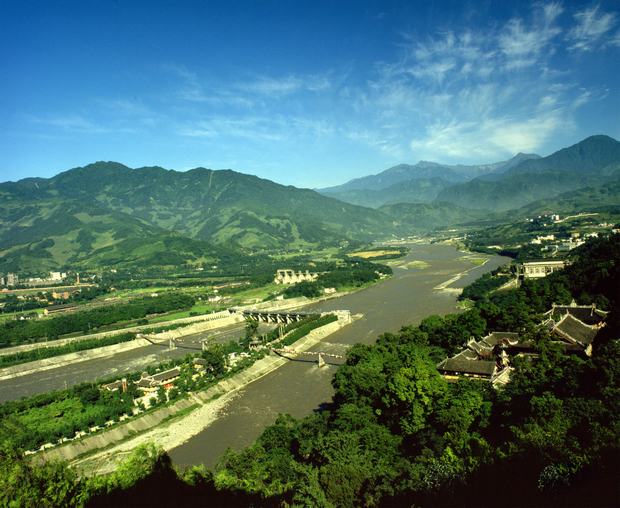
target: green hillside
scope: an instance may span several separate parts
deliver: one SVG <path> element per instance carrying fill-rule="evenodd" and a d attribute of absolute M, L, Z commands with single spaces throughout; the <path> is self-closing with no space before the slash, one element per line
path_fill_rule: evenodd
<path fill-rule="evenodd" d="M 564 215 L 582 212 L 593 212 L 604 213 L 614 216 L 620 215 L 620 180 L 614 180 L 604 184 L 593 187 L 587 187 L 564 193 L 554 197 L 533 202 L 521 208 L 510 214 L 511 216 L 528 217 L 548 213 L 555 213 Z"/>
<path fill-rule="evenodd" d="M 425 232 L 487 218 L 489 213 L 482 210 L 467 209 L 448 203 L 396 203 L 398 204 L 385 205 L 380 208 L 381 211 L 391 216 L 396 221 L 405 228 L 410 231 L 421 232 Z"/>
<path fill-rule="evenodd" d="M 76 267 L 111 266 L 121 265 L 126 266 L 179 265 L 193 262 L 213 264 L 226 254 L 227 249 L 201 241 L 193 240 L 148 224 L 129 215 L 74 201 L 65 201 L 58 199 L 46 199 L 25 206 L 17 199 L 0 208 L 0 272 L 43 272 L 64 266 Z"/>
<path fill-rule="evenodd" d="M 183 262 L 213 262 L 223 255 L 225 249 L 235 248 L 240 253 L 278 249 L 295 249 L 339 244 L 346 239 L 363 240 L 388 235 L 394 229 L 390 218 L 380 212 L 344 203 L 309 190 L 299 189 L 228 170 L 216 171 L 200 168 L 185 172 L 177 172 L 156 167 L 132 169 L 117 163 L 101 162 L 67 171 L 49 179 L 31 179 L 0 184 L 0 270 L 48 269 L 61 266 L 128 264 L 139 263 L 168 265 Z"/>
<path fill-rule="evenodd" d="M 400 182 L 392 185 L 386 188 L 376 190 L 364 189 L 352 189 L 325 193 L 325 195 L 335 198 L 348 203 L 375 208 L 378 208 L 385 204 L 406 203 L 427 203 L 433 201 L 441 191 L 452 184 L 450 181 L 437 177 L 431 178 L 422 178 Z"/>

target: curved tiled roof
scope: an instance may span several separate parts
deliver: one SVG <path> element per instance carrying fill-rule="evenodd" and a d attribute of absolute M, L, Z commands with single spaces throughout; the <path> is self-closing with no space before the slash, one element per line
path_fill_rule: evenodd
<path fill-rule="evenodd" d="M 569 341 L 578 343 L 585 346 L 589 345 L 597 334 L 598 330 L 591 327 L 576 318 L 571 314 L 566 314 L 556 326 L 553 331 Z"/>

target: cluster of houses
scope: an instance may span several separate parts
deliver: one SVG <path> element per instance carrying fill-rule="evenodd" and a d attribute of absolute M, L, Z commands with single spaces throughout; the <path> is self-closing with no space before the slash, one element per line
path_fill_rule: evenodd
<path fill-rule="evenodd" d="M 506 384 L 510 380 L 511 366 L 511 359 L 517 356 L 535 356 L 537 352 L 534 344 L 514 332 L 493 332 L 479 340 L 471 339 L 463 350 L 453 357 L 447 358 L 438 364 L 437 368 L 444 378 L 451 381 L 461 378 L 471 378 L 489 381 L 496 387 Z M 593 341 L 600 329 L 604 326 L 607 312 L 597 309 L 595 305 L 579 306 L 574 303 L 567 306 L 555 305 L 545 313 L 542 325 L 549 333 L 554 343 L 560 345 L 566 354 L 591 355 Z"/>
<path fill-rule="evenodd" d="M 64 282 L 67 277 L 67 272 L 49 272 L 49 274 L 46 278 L 40 277 L 33 277 L 20 280 L 19 274 L 13 273 L 8 273 L 4 276 L 0 276 L 0 286 L 5 287 L 15 287 L 21 284 L 27 286 L 32 287 L 57 284 Z M 77 274 L 77 283 L 79 286 L 79 274 Z"/>

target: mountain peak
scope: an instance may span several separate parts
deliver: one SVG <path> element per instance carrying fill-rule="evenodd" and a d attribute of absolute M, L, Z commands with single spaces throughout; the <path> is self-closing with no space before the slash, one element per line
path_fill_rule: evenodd
<path fill-rule="evenodd" d="M 70 171 L 77 169 L 92 171 L 100 171 L 107 170 L 105 171 L 116 170 L 127 170 L 132 169 L 118 162 L 112 161 L 99 161 L 92 163 L 88 164 L 82 167 L 74 168 Z"/>

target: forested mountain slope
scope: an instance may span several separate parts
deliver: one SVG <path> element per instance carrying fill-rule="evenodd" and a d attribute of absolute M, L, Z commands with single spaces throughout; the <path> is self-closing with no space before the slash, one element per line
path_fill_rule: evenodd
<path fill-rule="evenodd" d="M 490 164 L 478 165 L 449 165 L 426 161 L 421 161 L 414 165 L 402 164 L 392 167 L 377 174 L 354 179 L 344 184 L 319 190 L 322 194 L 334 197 L 343 201 L 366 206 L 378 207 L 382 205 L 403 202 L 411 203 L 432 201 L 442 189 L 455 183 L 468 181 L 478 176 L 500 174 L 509 170 L 524 161 L 538 158 L 538 155 L 520 153 L 509 160 Z"/>
<path fill-rule="evenodd" d="M 559 194 L 585 187 L 602 185 L 620 177 L 620 142 L 606 136 L 592 136 L 574 145 L 539 159 L 525 161 L 495 179 L 476 178 L 468 182 L 447 187 L 438 194 L 437 200 L 451 203 L 468 208 L 488 209 L 494 211 L 502 211 L 520 207 L 537 200 L 551 198 Z"/>
<path fill-rule="evenodd" d="M 185 172 L 178 172 L 155 167 L 134 170 L 117 163 L 102 162 L 67 171 L 49 179 L 31 179 L 0 184 L 0 264 L 8 270 L 31 265 L 25 258 L 48 260 L 40 264 L 42 269 L 90 260 L 96 263 L 110 263 L 116 258 L 130 262 L 142 258 L 147 262 L 155 260 L 154 253 L 166 251 L 151 248 L 168 236 L 192 238 L 179 253 L 190 259 L 209 258 L 223 246 L 254 250 L 338 244 L 346 239 L 368 239 L 375 236 L 387 236 L 393 231 L 392 220 L 380 212 L 340 202 L 310 190 L 280 185 L 270 181 L 228 170 L 216 171 L 200 168 Z M 139 248 L 143 239 L 144 249 Z"/>

